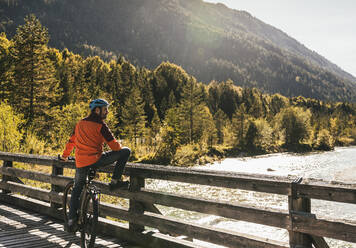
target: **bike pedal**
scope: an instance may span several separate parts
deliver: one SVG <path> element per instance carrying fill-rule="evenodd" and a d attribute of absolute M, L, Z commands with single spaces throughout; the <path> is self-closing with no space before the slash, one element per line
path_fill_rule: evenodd
<path fill-rule="evenodd" d="M 130 185 L 129 181 L 119 181 L 116 183 L 110 183 L 109 186 L 109 190 L 112 191 L 116 190 L 117 189 L 129 189 L 129 185 Z"/>

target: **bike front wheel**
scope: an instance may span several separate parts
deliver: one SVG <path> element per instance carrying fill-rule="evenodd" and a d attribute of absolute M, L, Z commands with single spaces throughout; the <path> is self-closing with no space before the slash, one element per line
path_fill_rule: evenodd
<path fill-rule="evenodd" d="M 82 203 L 82 210 L 81 210 L 83 221 L 82 225 L 81 236 L 81 247 L 84 248 L 90 248 L 94 247 L 96 236 L 96 229 L 98 221 L 99 210 L 98 209 L 99 202 L 96 194 L 95 194 L 89 193 L 91 194 L 85 194 L 85 198 L 83 202 Z"/>
<path fill-rule="evenodd" d="M 68 223 L 69 215 L 69 208 L 70 198 L 72 193 L 74 182 L 69 182 L 66 186 L 64 190 L 62 205 L 63 209 L 63 214 L 65 223 Z"/>

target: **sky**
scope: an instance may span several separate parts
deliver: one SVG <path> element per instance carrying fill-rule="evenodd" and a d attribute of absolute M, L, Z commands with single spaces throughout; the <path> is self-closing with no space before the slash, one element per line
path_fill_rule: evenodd
<path fill-rule="evenodd" d="M 340 67 L 345 71 L 356 77 L 356 0 L 267 0 L 205 0 L 203 1 L 215 3 L 219 2 L 224 4 L 229 8 L 246 11 L 256 18 L 281 30 L 298 41 Z"/>

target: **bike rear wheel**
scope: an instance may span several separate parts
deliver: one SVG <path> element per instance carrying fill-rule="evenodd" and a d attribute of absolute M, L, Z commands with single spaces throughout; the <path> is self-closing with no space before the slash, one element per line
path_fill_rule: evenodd
<path fill-rule="evenodd" d="M 94 247 L 96 236 L 96 229 L 98 221 L 98 216 L 99 212 L 98 207 L 98 199 L 96 194 L 85 194 L 85 198 L 82 205 L 82 209 L 81 211 L 83 224 L 82 222 L 81 239 L 81 247 L 84 248 L 90 248 Z"/>
<path fill-rule="evenodd" d="M 62 205 L 63 209 L 63 214 L 65 223 L 68 223 L 69 215 L 69 211 L 70 205 L 69 207 L 70 199 L 72 193 L 74 182 L 69 182 L 66 186 L 64 190 Z"/>

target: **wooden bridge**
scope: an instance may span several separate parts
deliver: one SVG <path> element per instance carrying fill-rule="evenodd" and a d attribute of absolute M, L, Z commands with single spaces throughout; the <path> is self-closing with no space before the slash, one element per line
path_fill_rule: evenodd
<path fill-rule="evenodd" d="M 269 248 L 296 247 L 329 247 L 324 237 L 356 243 L 356 224 L 349 221 L 318 218 L 311 212 L 311 199 L 317 199 L 336 202 L 356 204 L 356 185 L 334 184 L 309 180 L 302 181 L 285 177 L 277 177 L 232 173 L 210 172 L 192 169 L 139 164 L 128 164 L 125 170 L 125 175 L 129 176 L 132 186 L 130 190 L 109 191 L 107 183 L 94 181 L 103 194 L 129 199 L 128 208 L 101 202 L 100 211 L 98 247 L 127 247 L 134 244 L 140 247 L 202 247 L 201 243 L 194 242 L 199 240 L 227 247 L 264 247 Z M 39 239 L 40 246 L 33 243 L 33 247 L 73 247 L 78 244 L 78 237 L 63 232 L 61 207 L 63 187 L 74 178 L 64 175 L 68 169 L 74 169 L 74 163 L 58 161 L 55 157 L 0 152 L 0 160 L 4 161 L 0 171 L 2 175 L 0 201 L 0 247 L 26 247 L 27 241 Z M 251 206 L 233 202 L 224 202 L 185 195 L 159 191 L 145 188 L 145 179 L 163 180 L 275 194 L 288 196 L 288 210 Z M 219 216 L 230 219 L 255 223 L 287 230 L 289 234 L 289 243 L 282 242 L 209 226 L 202 225 L 163 215 L 155 205 L 162 205 L 195 212 Z M 52 173 L 39 172 L 38 167 L 49 166 Z M 48 185 L 47 189 L 35 187 L 38 181 Z M 114 167 L 110 166 L 98 172 L 111 173 Z M 36 171 L 26 164 L 36 165 Z M 23 182 L 31 180 L 31 185 Z"/>
<path fill-rule="evenodd" d="M 63 230 L 63 224 L 56 219 L 27 210 L 16 208 L 8 204 L 0 203 L 0 247 L 7 247 L 11 248 L 22 247 L 37 247 L 35 248 L 43 247 L 52 248 L 67 247 L 80 247 L 80 239 L 79 235 L 73 235 L 68 233 Z M 104 248 L 108 247 L 113 248 L 135 248 L 133 246 L 116 238 L 107 235 L 97 237 L 96 242 L 96 247 Z M 3 202 L 3 198 L 1 198 L 1 202 Z"/>

